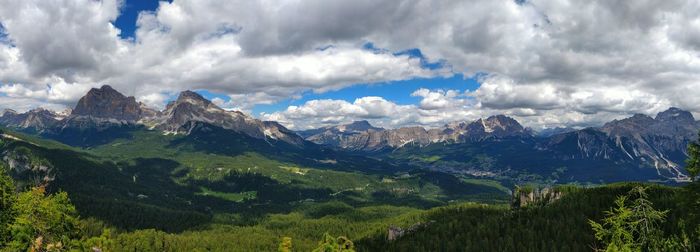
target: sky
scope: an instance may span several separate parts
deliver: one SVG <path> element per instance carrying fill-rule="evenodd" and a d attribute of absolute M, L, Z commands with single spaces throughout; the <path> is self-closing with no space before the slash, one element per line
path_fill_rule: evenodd
<path fill-rule="evenodd" d="M 195 90 L 225 109 L 240 110 L 262 120 L 275 120 L 292 129 L 304 129 L 362 120 L 387 128 L 410 126 L 438 127 L 451 121 L 467 121 L 504 113 L 535 129 L 570 126 L 575 127 L 593 126 L 637 113 L 652 115 L 673 106 L 688 110 L 697 115 L 700 110 L 700 11 L 700 0 L 635 1 L 601 0 L 451 0 L 439 1 L 417 0 L 240 0 L 236 1 L 196 0 L 153 1 L 145 0 L 23 0 L 0 0 L 0 109 L 9 108 L 22 111 L 37 107 L 61 110 L 71 107 L 91 88 L 106 84 L 154 108 L 162 108 L 182 90 Z"/>

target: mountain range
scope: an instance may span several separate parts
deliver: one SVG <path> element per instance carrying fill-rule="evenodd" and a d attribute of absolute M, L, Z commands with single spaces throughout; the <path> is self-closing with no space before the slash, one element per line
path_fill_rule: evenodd
<path fill-rule="evenodd" d="M 208 123 L 259 139 L 281 141 L 295 145 L 302 145 L 304 140 L 296 134 L 276 122 L 262 121 L 249 116 L 237 111 L 227 111 L 218 107 L 197 93 L 190 91 L 182 91 L 177 99 L 169 103 L 164 111 L 158 111 L 147 107 L 142 103 L 137 102 L 133 96 L 127 97 L 106 84 L 99 89 L 93 88 L 79 100 L 76 106 L 68 113 L 61 114 L 40 108 L 21 113 L 6 109 L 0 117 L 0 124 L 9 127 L 35 131 L 47 136 L 62 137 L 78 132 L 92 132 L 96 134 L 118 128 L 140 127 L 144 126 L 150 129 L 160 130 L 167 134 L 185 134 L 189 133 L 188 122 L 193 121 Z"/>
<path fill-rule="evenodd" d="M 503 115 L 496 115 L 468 122 L 460 121 L 449 123 L 439 128 L 407 127 L 388 129 L 373 126 L 366 121 L 294 132 L 276 122 L 259 120 L 241 112 L 224 110 L 195 92 L 184 91 L 162 111 L 149 108 L 132 97 L 128 97 L 106 85 L 91 89 L 72 110 L 59 113 L 40 108 L 21 113 L 6 109 L 0 116 L 0 125 L 25 131 L 73 145 L 85 147 L 106 143 L 125 136 L 124 131 L 140 129 L 160 132 L 165 135 L 187 135 L 220 129 L 216 132 L 231 132 L 264 142 L 273 147 L 282 144 L 286 147 L 320 150 L 325 148 L 357 155 L 364 155 L 401 165 L 413 166 L 455 173 L 494 176 L 522 176 L 522 171 L 547 177 L 556 172 L 557 181 L 571 181 L 601 179 L 621 180 L 627 177 L 638 179 L 666 179 L 680 181 L 689 179 L 682 171 L 682 165 L 687 155 L 685 150 L 688 143 L 695 139 L 700 125 L 689 112 L 676 108 L 670 108 L 652 117 L 640 114 L 625 119 L 608 122 L 602 126 L 580 129 L 562 128 L 539 132 L 524 127 L 513 118 Z M 227 137 L 213 137 L 214 141 Z"/>
<path fill-rule="evenodd" d="M 366 121 L 357 121 L 349 124 L 302 131 L 298 133 L 308 140 L 318 144 L 341 148 L 356 151 L 379 151 L 387 149 L 400 148 L 407 145 L 422 146 L 440 142 L 453 143 L 458 143 L 476 141 L 482 141 L 492 138 L 514 137 L 519 136 L 524 137 L 533 135 L 531 130 L 525 128 L 512 118 L 502 115 L 498 115 L 480 119 L 469 123 L 465 122 L 455 122 L 445 125 L 441 128 L 427 129 L 415 126 L 392 129 L 375 128 Z"/>
<path fill-rule="evenodd" d="M 372 153 L 395 152 L 399 149 L 409 149 L 412 153 L 407 155 L 414 157 L 421 155 L 421 150 L 429 146 L 442 146 L 437 148 L 447 149 L 461 146 L 465 144 L 476 145 L 498 144 L 510 140 L 531 143 L 525 147 L 541 156 L 554 157 L 546 163 L 559 163 L 577 160 L 583 162 L 590 161 L 589 165 L 598 164 L 602 161 L 610 161 L 607 165 L 620 166 L 641 167 L 654 169 L 658 177 L 676 180 L 689 180 L 681 168 L 687 156 L 686 149 L 689 142 L 696 139 L 696 135 L 700 127 L 700 122 L 696 121 L 690 112 L 673 107 L 659 113 L 653 118 L 647 115 L 637 114 L 629 118 L 609 122 L 600 127 L 591 127 L 578 130 L 570 128 L 561 128 L 549 130 L 543 133 L 536 132 L 524 127 L 514 119 L 503 115 L 498 115 L 469 122 L 453 122 L 439 128 L 427 129 L 420 127 L 408 127 L 393 129 L 376 128 L 365 121 L 354 122 L 349 124 L 302 131 L 298 133 L 309 141 L 334 148 Z M 512 148 L 516 145 L 509 145 L 502 148 Z M 544 167 L 548 164 L 537 164 Z"/>

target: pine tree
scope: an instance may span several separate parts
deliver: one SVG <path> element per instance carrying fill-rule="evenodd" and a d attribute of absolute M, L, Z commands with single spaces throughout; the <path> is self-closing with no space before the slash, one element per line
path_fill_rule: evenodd
<path fill-rule="evenodd" d="M 698 134 L 698 140 L 690 142 L 687 149 L 688 155 L 689 156 L 686 162 L 686 169 L 688 172 L 692 181 L 695 181 L 697 176 L 700 174 L 700 131 Z"/>
<path fill-rule="evenodd" d="M 661 251 L 670 242 L 674 241 L 670 239 L 665 239 L 663 233 L 659 226 L 665 221 L 668 211 L 662 211 L 654 209 L 652 203 L 648 199 L 647 188 L 639 186 L 629 191 L 626 195 L 618 197 L 612 210 L 606 212 L 606 216 L 601 224 L 591 220 L 589 222 L 595 233 L 595 237 L 606 244 L 605 251 Z"/>
<path fill-rule="evenodd" d="M 8 242 L 8 238 L 10 237 L 9 228 L 10 223 L 14 220 L 14 212 L 12 208 L 13 205 L 16 200 L 16 194 L 14 184 L 12 179 L 6 172 L 4 165 L 0 162 L 0 247 L 3 247 L 6 242 Z"/>

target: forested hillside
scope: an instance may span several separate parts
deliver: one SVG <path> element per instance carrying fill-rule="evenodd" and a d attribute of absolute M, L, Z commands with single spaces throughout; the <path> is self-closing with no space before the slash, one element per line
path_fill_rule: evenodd
<path fill-rule="evenodd" d="M 328 153 L 305 153 L 297 151 L 279 152 L 244 136 L 215 130 L 186 136 L 168 136 L 144 130 L 130 131 L 128 137 L 113 139 L 107 144 L 94 145 L 89 148 L 79 148 L 4 129 L 0 141 L 0 152 L 17 189 L 27 191 L 39 186 L 49 195 L 64 191 L 84 225 L 83 238 L 102 235 L 109 228 L 115 250 L 132 248 L 139 250 L 159 244 L 178 251 L 215 246 L 224 251 L 274 250 L 281 236 L 292 236 L 296 247 L 305 251 L 313 248 L 325 232 L 356 239 L 381 230 L 416 211 L 459 201 L 506 202 L 508 190 L 496 181 L 460 178 L 445 174 L 421 170 L 392 170 L 390 165 L 364 158 Z M 334 160 L 317 166 L 304 166 L 303 157 L 320 157 Z M 237 141 L 241 144 L 225 146 L 216 141 Z M 354 162 L 354 166 L 344 167 L 345 162 Z M 307 164 L 320 164 L 310 159 Z M 202 149 L 202 143 L 207 143 L 208 148 Z"/>
<path fill-rule="evenodd" d="M 387 241 L 386 234 L 377 234 L 357 242 L 359 249 L 367 251 L 588 251 L 607 248 L 604 241 L 597 240 L 589 220 L 599 221 L 605 217 L 607 212 L 613 208 L 618 197 L 625 195 L 636 187 L 645 187 L 655 209 L 668 210 L 667 218 L 658 226 L 664 235 L 653 237 L 661 242 L 669 238 L 676 242 L 680 251 L 685 251 L 683 246 L 691 246 L 690 240 L 697 242 L 696 223 L 689 222 L 688 216 L 693 210 L 683 203 L 685 197 L 689 196 L 685 189 L 649 184 L 622 183 L 593 188 L 581 188 L 571 187 L 563 188 L 564 197 L 545 206 L 535 206 L 512 210 L 509 206 L 501 205 L 468 204 L 437 208 L 421 213 L 421 220 L 430 224 L 414 232 L 401 237 L 395 241 Z"/>

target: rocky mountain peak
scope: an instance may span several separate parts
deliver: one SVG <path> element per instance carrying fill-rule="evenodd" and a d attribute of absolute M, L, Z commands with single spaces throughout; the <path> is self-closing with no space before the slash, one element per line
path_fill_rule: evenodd
<path fill-rule="evenodd" d="M 192 122 L 200 122 L 210 124 L 224 129 L 231 130 L 256 138 L 263 139 L 273 139 L 301 146 L 304 142 L 300 137 L 277 123 L 271 122 L 264 122 L 237 111 L 227 111 L 219 107 L 199 94 L 195 92 L 187 90 L 180 93 L 177 99 L 169 103 L 164 111 L 148 121 L 148 123 L 154 125 L 154 127 L 170 133 L 188 133 L 187 127 L 183 127 L 183 125 L 188 125 Z"/>
<path fill-rule="evenodd" d="M 70 115 L 83 116 L 89 116 L 99 118 L 113 119 L 131 121 L 137 121 L 141 116 L 141 112 L 140 105 L 138 104 L 133 96 L 127 97 L 115 90 L 110 85 L 105 85 L 98 89 L 96 88 L 91 89 L 86 95 L 81 98 L 76 106 Z"/>
<path fill-rule="evenodd" d="M 631 117 L 619 120 L 614 120 L 605 124 L 601 129 L 606 132 L 609 133 L 625 131 L 631 131 L 634 133 L 643 130 L 651 125 L 656 123 L 657 121 L 649 116 L 642 114 L 636 114 Z"/>
<path fill-rule="evenodd" d="M 526 133 L 525 128 L 513 118 L 503 115 L 494 115 L 485 119 L 481 118 L 468 124 L 455 124 L 460 126 L 461 131 L 457 130 L 455 132 L 466 136 L 471 139 L 480 139 L 491 136 L 500 137 L 522 134 Z"/>
<path fill-rule="evenodd" d="M 490 129 L 490 131 L 500 130 L 508 132 L 520 132 L 524 130 L 524 127 L 518 122 L 514 119 L 510 117 L 503 115 L 495 115 L 489 117 L 483 121 L 484 125 Z"/>
<path fill-rule="evenodd" d="M 362 121 L 355 121 L 349 124 L 344 125 L 344 129 L 348 131 L 358 131 L 377 130 L 382 130 L 382 128 L 375 127 L 365 120 L 360 120 Z"/>
<path fill-rule="evenodd" d="M 37 114 L 54 117 L 61 117 L 58 113 L 54 112 L 54 111 L 39 107 L 31 110 L 26 113 L 29 114 Z"/>
<path fill-rule="evenodd" d="M 16 115 L 17 113 L 17 111 L 10 109 L 5 109 L 1 112 L 3 113 L 0 113 L 0 117 L 7 115 Z"/>
<path fill-rule="evenodd" d="M 176 100 L 169 103 L 163 113 L 177 120 L 180 124 L 185 122 L 185 121 L 197 118 L 203 119 L 203 115 L 208 118 L 202 121 L 208 122 L 215 117 L 225 116 L 226 111 L 217 106 L 199 94 L 189 90 L 181 92 Z"/>
<path fill-rule="evenodd" d="M 202 104 L 206 106 L 207 105 L 211 103 L 212 102 L 208 100 L 199 94 L 195 92 L 188 90 L 184 91 L 180 93 L 176 102 L 180 103 L 185 102 L 196 104 Z"/>
<path fill-rule="evenodd" d="M 672 107 L 667 110 L 659 113 L 658 113 L 656 117 L 656 120 L 664 122 L 694 122 L 695 120 L 693 116 L 690 112 L 686 111 L 680 109 L 675 107 Z"/>

